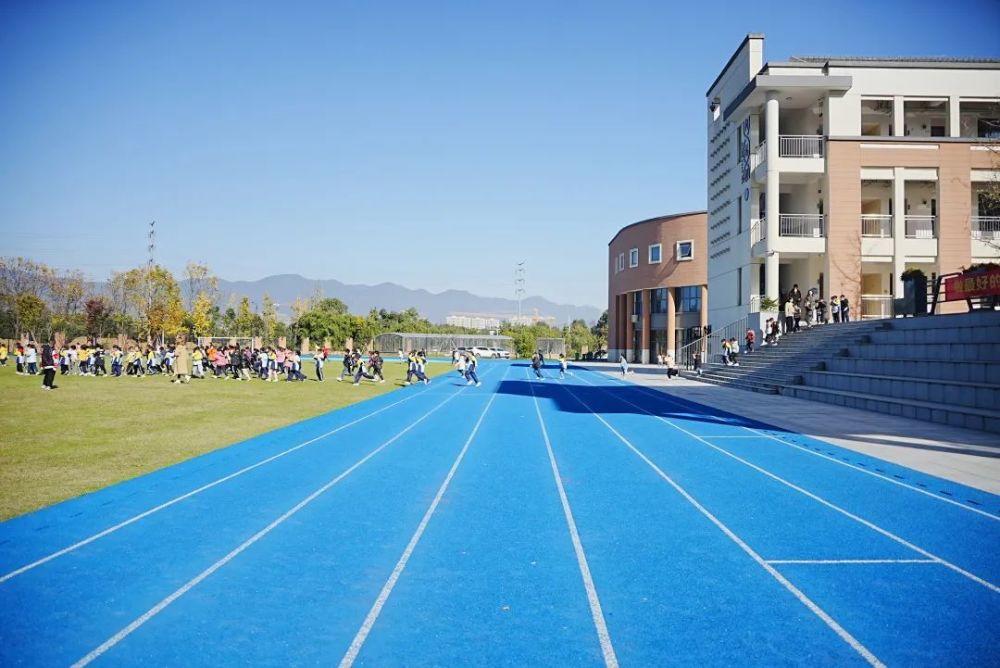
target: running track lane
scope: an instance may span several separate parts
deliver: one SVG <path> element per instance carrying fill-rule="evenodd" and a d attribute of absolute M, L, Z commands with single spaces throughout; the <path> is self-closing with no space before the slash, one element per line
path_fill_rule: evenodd
<path fill-rule="evenodd" d="M 358 665 L 613 665 L 706 664 L 811 665 L 920 664 L 989 665 L 997 645 L 999 521 L 987 510 L 1000 507 L 995 497 L 579 369 L 566 380 L 531 381 L 524 364 L 484 364 L 483 387 L 460 389 L 456 375 L 357 405 L 233 448 L 140 479 L 0 525 L 0 553 L 11 568 L 21 566 L 116 523 L 408 396 L 408 401 L 176 503 L 0 584 L 0 664 L 63 665 L 87 656 L 99 663 L 334 663 L 346 658 Z M 949 499 L 976 499 L 980 512 Z"/>

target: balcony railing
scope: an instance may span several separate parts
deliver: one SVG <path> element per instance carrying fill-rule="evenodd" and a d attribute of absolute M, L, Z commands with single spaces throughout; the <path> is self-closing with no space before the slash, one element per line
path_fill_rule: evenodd
<path fill-rule="evenodd" d="M 824 237 L 824 216 L 821 214 L 780 214 L 779 219 L 779 232 L 780 236 L 789 237 L 796 237 L 819 238 Z"/>
<path fill-rule="evenodd" d="M 880 319 L 892 317 L 893 299 L 892 295 L 867 295 L 863 294 L 861 298 L 861 319 Z"/>
<path fill-rule="evenodd" d="M 971 231 L 973 239 L 986 240 L 1000 240 L 1000 216 L 973 216 L 971 220 Z"/>
<path fill-rule="evenodd" d="M 807 158 L 819 158 L 824 156 L 824 138 L 820 135 L 780 135 L 779 154 L 782 157 Z"/>
<path fill-rule="evenodd" d="M 751 246 L 767 238 L 766 237 L 766 221 L 759 219 L 751 219 Z"/>
<path fill-rule="evenodd" d="M 862 236 L 870 238 L 892 238 L 892 216 L 881 214 L 863 214 L 861 218 Z"/>
<path fill-rule="evenodd" d="M 936 216 L 930 215 L 905 215 L 905 234 L 906 238 L 915 239 L 932 239 L 936 238 Z"/>

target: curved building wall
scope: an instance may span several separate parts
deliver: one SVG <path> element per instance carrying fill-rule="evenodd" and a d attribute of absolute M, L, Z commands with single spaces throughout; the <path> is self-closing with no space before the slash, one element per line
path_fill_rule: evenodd
<path fill-rule="evenodd" d="M 707 288 L 707 215 L 704 211 L 658 217 L 632 224 L 619 231 L 609 244 L 608 267 L 609 300 L 608 305 L 609 338 L 608 347 L 609 359 L 616 362 L 623 353 L 630 362 L 648 363 L 657 361 L 658 356 L 677 349 L 707 324 L 708 305 Z M 651 247 L 659 245 L 659 262 L 655 261 L 657 253 Z"/>

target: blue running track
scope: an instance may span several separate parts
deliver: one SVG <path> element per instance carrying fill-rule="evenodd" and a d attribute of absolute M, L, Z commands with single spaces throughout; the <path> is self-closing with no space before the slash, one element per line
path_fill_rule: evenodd
<path fill-rule="evenodd" d="M 0 524 L 0 666 L 133 665 L 583 666 L 744 665 L 777 666 L 921 665 L 1000 666 L 1000 498 L 580 368 L 561 381 L 550 368 L 539 381 L 523 363 L 484 362 L 481 387 L 468 387 L 454 374 L 338 410 L 113 487 Z"/>

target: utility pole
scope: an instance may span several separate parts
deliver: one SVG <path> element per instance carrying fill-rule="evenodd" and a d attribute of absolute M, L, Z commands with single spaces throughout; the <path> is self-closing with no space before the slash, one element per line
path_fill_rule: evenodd
<path fill-rule="evenodd" d="M 522 312 L 522 300 L 525 294 L 525 278 L 526 270 L 524 261 L 517 263 L 514 274 L 514 292 L 518 307 L 518 323 L 521 324 Z"/>
<path fill-rule="evenodd" d="M 155 263 L 155 219 L 149 223 L 147 251 L 148 250 L 147 270 L 145 283 L 146 291 L 147 318 L 152 309 L 152 274 Z M 151 327 L 149 328 L 149 337 L 152 338 L 153 334 Z"/>

